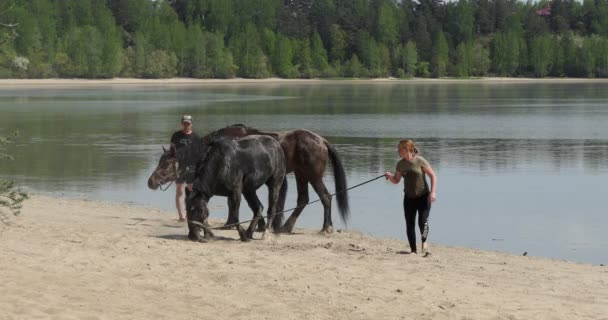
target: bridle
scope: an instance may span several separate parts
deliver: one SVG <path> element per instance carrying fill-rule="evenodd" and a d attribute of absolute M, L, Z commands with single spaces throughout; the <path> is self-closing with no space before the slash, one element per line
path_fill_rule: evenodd
<path fill-rule="evenodd" d="M 164 176 L 160 174 L 156 171 L 154 171 L 152 175 L 158 177 L 159 179 L 159 189 L 164 192 L 164 191 L 168 190 L 171 185 L 173 184 L 174 180 L 171 180 L 167 186 L 166 186 L 164 190 L 162 187 L 164 183 L 165 185 L 167 178 L 167 176 Z M 174 167 L 177 163 L 177 162 L 173 164 Z M 177 171 L 177 167 L 175 170 Z"/>

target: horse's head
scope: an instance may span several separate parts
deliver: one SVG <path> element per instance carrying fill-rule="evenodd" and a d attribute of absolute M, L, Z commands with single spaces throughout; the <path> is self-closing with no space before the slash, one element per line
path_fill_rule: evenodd
<path fill-rule="evenodd" d="M 188 236 L 190 240 L 195 241 L 201 241 L 200 232 L 203 227 L 207 222 L 207 219 L 209 215 L 207 204 L 208 198 L 204 196 L 201 192 L 195 190 L 191 192 L 188 198 L 187 205 L 191 207 L 187 211 L 187 217 L 189 233 Z"/>
<path fill-rule="evenodd" d="M 148 181 L 148 185 L 150 189 L 155 190 L 159 188 L 162 185 L 168 182 L 174 181 L 178 178 L 177 171 L 177 158 L 175 154 L 175 150 L 171 148 L 167 151 L 163 146 L 163 153 L 160 159 L 157 167 L 151 175 Z"/>

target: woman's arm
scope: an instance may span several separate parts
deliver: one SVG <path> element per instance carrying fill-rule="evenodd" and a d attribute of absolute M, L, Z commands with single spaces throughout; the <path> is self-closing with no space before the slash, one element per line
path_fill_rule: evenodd
<path fill-rule="evenodd" d="M 398 184 L 400 182 L 402 175 L 400 171 L 395 172 L 395 174 L 393 175 L 389 172 L 387 171 L 385 174 L 385 178 L 394 184 Z"/>
<path fill-rule="evenodd" d="M 426 166 L 422 168 L 425 173 L 430 177 L 431 181 L 431 191 L 429 195 L 429 202 L 433 202 L 436 200 L 436 196 L 437 178 L 435 173 L 431 166 Z"/>

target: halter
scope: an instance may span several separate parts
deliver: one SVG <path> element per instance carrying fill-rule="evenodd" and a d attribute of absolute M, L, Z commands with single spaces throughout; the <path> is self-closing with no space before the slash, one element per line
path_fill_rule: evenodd
<path fill-rule="evenodd" d="M 189 223 L 203 227 L 204 225 L 203 223 L 196 221 L 192 220 L 188 220 L 188 224 Z"/>
<path fill-rule="evenodd" d="M 159 174 L 159 173 L 155 171 L 152 175 L 156 176 L 160 178 L 159 185 L 159 189 L 164 192 L 165 191 L 169 189 L 173 182 L 173 180 L 169 182 L 169 183 L 164 190 L 162 187 L 162 185 L 166 183 L 166 176 L 163 176 Z M 176 163 L 174 166 L 176 166 L 177 162 Z M 176 170 L 177 172 L 177 167 Z"/>

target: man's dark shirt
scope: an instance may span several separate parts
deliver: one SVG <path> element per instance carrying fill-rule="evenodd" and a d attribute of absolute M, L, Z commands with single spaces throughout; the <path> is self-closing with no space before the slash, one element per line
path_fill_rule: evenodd
<path fill-rule="evenodd" d="M 200 141 L 200 139 L 197 134 L 193 132 L 190 134 L 186 134 L 181 130 L 174 133 L 171 138 L 171 143 L 175 146 L 176 150 L 181 148 L 186 147 L 191 144 Z M 181 184 L 185 183 L 188 177 L 193 178 L 189 175 L 193 173 L 194 168 L 188 168 L 187 166 L 186 170 L 186 176 L 178 177 L 175 183 Z"/>
<path fill-rule="evenodd" d="M 186 134 L 181 130 L 174 133 L 171 138 L 171 143 L 175 145 L 176 149 L 179 149 L 197 141 L 200 139 L 197 134 L 193 132 L 190 134 Z"/>

